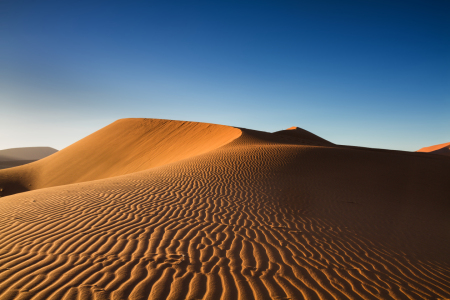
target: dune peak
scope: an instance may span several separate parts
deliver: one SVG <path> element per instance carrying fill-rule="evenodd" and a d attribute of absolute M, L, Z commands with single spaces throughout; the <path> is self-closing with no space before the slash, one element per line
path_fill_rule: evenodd
<path fill-rule="evenodd" d="M 450 142 L 446 143 L 421 148 L 415 152 L 422 152 L 436 154 L 450 156 Z"/>
<path fill-rule="evenodd" d="M 306 130 L 296 126 L 293 126 L 287 129 L 275 132 L 274 133 L 274 134 L 279 135 L 288 136 L 291 138 L 297 139 L 301 141 L 305 144 L 309 144 L 326 145 L 330 146 L 334 144 Z"/>

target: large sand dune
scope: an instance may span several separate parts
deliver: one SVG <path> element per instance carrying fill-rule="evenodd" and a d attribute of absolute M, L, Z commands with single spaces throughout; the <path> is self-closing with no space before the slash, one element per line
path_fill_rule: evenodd
<path fill-rule="evenodd" d="M 270 133 L 209 124 L 171 121 L 133 119 L 118 121 L 37 164 L 0 171 L 0 184 L 6 187 L 24 177 L 41 189 L 0 198 L 0 299 L 443 299 L 450 298 L 450 184 L 450 160 L 445 156 L 338 146 L 300 129 Z"/>
<path fill-rule="evenodd" d="M 72 145 L 52 155 L 34 163 L 0 172 L 0 188 L 3 188 L 3 196 L 24 191 L 118 176 L 148 169 L 204 153 L 221 146 L 236 138 L 241 134 L 239 129 L 218 125 L 193 122 L 189 122 L 147 119 L 121 119 L 79 141 Z"/>

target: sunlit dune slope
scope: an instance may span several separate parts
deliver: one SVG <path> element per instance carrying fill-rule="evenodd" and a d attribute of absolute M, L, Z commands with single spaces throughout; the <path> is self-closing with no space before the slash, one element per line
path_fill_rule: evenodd
<path fill-rule="evenodd" d="M 166 164 L 204 153 L 221 146 L 238 137 L 242 133 L 239 129 L 231 127 L 204 123 L 151 119 L 121 119 L 56 153 L 49 157 L 28 165 L 0 171 L 0 188 L 3 188 L 3 195 L 29 190 L 47 187 L 87 181 L 122 175 L 144 170 Z"/>
<path fill-rule="evenodd" d="M 445 155 L 450 156 L 450 142 L 448 143 L 446 143 L 432 146 L 428 147 L 420 148 L 422 149 L 417 150 L 417 152 L 426 152 L 436 154 Z"/>
<path fill-rule="evenodd" d="M 279 299 L 450 299 L 450 184 L 450 161 L 445 157 L 415 153 L 319 144 L 309 139 L 245 129 L 237 130 L 225 126 L 232 134 L 205 152 L 141 171 L 110 178 L 36 190 L 0 198 L 0 299 L 212 299 Z M 173 141 L 161 147 L 160 152 L 170 151 Z M 184 128 L 208 125 L 195 123 L 185 123 Z"/>

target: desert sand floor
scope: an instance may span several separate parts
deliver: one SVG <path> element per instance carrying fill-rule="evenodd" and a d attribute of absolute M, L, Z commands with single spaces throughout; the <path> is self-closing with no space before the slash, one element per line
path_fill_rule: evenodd
<path fill-rule="evenodd" d="M 316 299 L 450 299 L 450 158 L 438 155 L 338 146 L 299 129 L 270 133 L 210 124 L 157 120 L 132 119 L 119 121 L 51 156 L 28 165 L 0 171 L 0 188 L 5 192 L 0 200 L 0 299 Z M 5 196 L 23 188 L 31 191 Z"/>

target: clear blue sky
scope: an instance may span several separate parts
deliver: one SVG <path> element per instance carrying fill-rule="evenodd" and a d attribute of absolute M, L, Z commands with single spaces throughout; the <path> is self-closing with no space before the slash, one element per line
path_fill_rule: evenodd
<path fill-rule="evenodd" d="M 27 146 L 50 146 L 61 149 L 117 119 L 127 117 L 144 117 L 209 122 L 274 132 L 293 126 L 301 127 L 335 143 L 412 151 L 422 147 L 450 141 L 450 0 L 439 0 L 287 1 L 44 1 L 5 0 L 0 2 L 0 149 Z"/>

